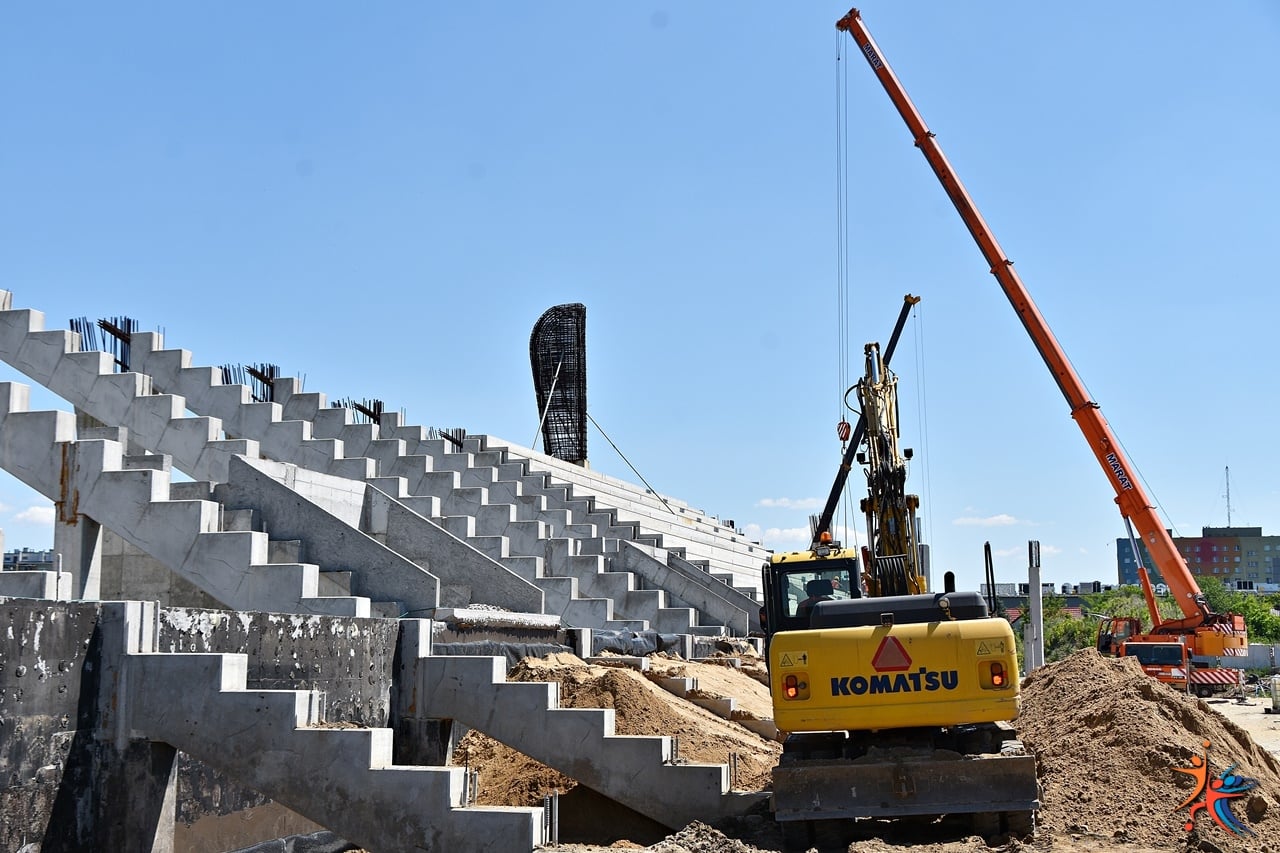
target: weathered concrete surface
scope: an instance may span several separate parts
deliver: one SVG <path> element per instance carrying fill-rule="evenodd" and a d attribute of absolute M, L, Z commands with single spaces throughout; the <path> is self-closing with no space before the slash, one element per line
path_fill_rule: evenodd
<path fill-rule="evenodd" d="M 106 694 L 108 668 L 103 665 L 103 651 L 111 631 L 102 618 L 102 605 L 0 600 L 0 841 L 0 849 L 16 850 L 35 842 L 44 850 L 132 850 L 165 853 L 171 852 L 174 805 L 174 750 L 163 744 L 103 737 L 103 723 L 112 715 Z"/>
<path fill-rule="evenodd" d="M 248 690 L 245 685 L 246 662 L 243 655 L 133 654 L 128 657 L 124 701 L 130 731 L 172 744 L 262 790 L 299 813 L 314 818 L 322 815 L 332 831 L 371 850 L 488 851 L 527 851 L 542 841 L 541 809 L 463 808 L 464 769 L 392 765 L 392 731 L 388 728 L 326 728 L 317 694 L 300 691 Z M 205 689 L 182 691 L 181 685 L 205 685 Z"/>

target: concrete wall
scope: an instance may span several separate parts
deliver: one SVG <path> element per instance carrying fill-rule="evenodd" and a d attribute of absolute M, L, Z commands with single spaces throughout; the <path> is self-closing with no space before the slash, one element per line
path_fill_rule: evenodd
<path fill-rule="evenodd" d="M 120 631 L 120 603 L 36 601 L 0 598 L 0 851 L 18 851 L 28 844 L 39 844 L 44 851 L 77 850 L 183 851 L 217 853 L 290 834 L 313 832 L 319 827 L 167 745 L 119 737 L 112 680 L 125 646 Z M 155 628 L 160 649 L 248 654 L 250 685 L 264 689 L 318 688 L 326 691 L 328 721 L 378 726 L 391 725 L 392 683 L 399 626 L 392 620 L 363 619 L 159 608 Z"/>

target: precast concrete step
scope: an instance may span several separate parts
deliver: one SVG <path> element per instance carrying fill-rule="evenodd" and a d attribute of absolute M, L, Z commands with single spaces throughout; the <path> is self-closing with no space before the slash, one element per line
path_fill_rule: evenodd
<path fill-rule="evenodd" d="M 266 563 L 249 566 L 243 586 L 244 591 L 257 605 L 256 609 L 269 612 L 292 613 L 311 613 L 321 615 L 356 617 L 368 617 L 370 613 L 370 602 L 368 598 L 347 595 L 329 596 L 321 595 L 318 565 L 302 563 Z"/>
<path fill-rule="evenodd" d="M 616 736 L 613 709 L 559 708 L 558 684 L 508 682 L 503 658 L 431 656 L 417 658 L 419 694 L 430 716 L 455 719 L 571 777 L 586 786 L 670 828 L 681 828 L 693 821 L 713 821 L 728 814 L 742 814 L 766 795 L 745 798 L 730 791 L 728 766 L 677 763 L 670 737 Z"/>
<path fill-rule="evenodd" d="M 327 728 L 322 716 L 320 696 L 316 692 L 248 689 L 245 654 L 129 654 L 127 662 L 128 701 L 124 703 L 130 729 L 138 735 L 169 744 L 366 849 L 382 851 L 436 851 L 440 853 L 477 853 L 495 851 L 527 853 L 544 842 L 542 809 L 465 806 L 465 768 L 455 767 L 397 766 L 392 761 L 392 730 L 388 728 Z"/>

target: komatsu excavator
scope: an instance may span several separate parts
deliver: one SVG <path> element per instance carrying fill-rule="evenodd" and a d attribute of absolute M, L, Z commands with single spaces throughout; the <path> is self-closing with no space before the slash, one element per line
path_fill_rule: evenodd
<path fill-rule="evenodd" d="M 861 503 L 868 531 L 861 572 L 857 553 L 831 539 L 827 511 L 815 523 L 815 542 L 806 551 L 774 554 L 763 570 L 766 631 L 775 722 L 785 735 L 782 757 L 773 774 L 773 810 L 789 849 L 806 849 L 815 843 L 843 844 L 855 828 L 853 819 L 961 816 L 981 835 L 1031 835 L 1039 799 L 1034 760 L 1021 746 L 1010 723 L 1019 712 L 1018 666 L 1012 629 L 1006 619 L 989 617 L 986 601 L 976 592 L 929 593 L 915 524 L 919 498 L 905 491 L 910 450 L 899 448 L 897 380 L 887 364 L 914 298 L 909 295 L 884 355 L 876 342 L 865 345 L 865 374 L 855 387 L 861 414 L 845 459 L 859 462 L 867 478 L 867 496 Z M 836 476 L 841 488 L 851 467 L 846 461 Z"/>

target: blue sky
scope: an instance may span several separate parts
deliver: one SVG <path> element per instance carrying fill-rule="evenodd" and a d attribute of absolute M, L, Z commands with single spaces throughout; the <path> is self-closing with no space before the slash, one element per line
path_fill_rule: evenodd
<path fill-rule="evenodd" d="M 1025 576 L 1026 540 L 1039 539 L 1047 580 L 1111 580 L 1122 526 L 1108 485 L 1031 343 L 870 70 L 835 33 L 844 6 L 816 4 L 408 3 L 285 3 L 5 5 L 0 20 L 0 284 L 58 328 L 72 317 L 131 316 L 204 364 L 271 362 L 333 398 L 377 397 L 415 423 L 485 432 L 528 446 L 538 427 L 528 357 L 528 333 L 545 308 L 568 301 L 587 304 L 589 412 L 652 486 L 743 526 L 773 548 L 797 547 L 830 487 L 841 450 L 834 433 L 845 383 L 860 374 L 862 344 L 886 337 L 906 292 L 924 297 L 898 349 L 903 431 L 935 566 L 974 587 L 982 574 L 982 542 L 991 541 L 1001 581 Z M 867 3 L 862 14 L 1178 534 L 1227 523 L 1226 470 L 1230 467 L 1231 521 L 1280 533 L 1280 455 L 1274 438 L 1280 164 L 1280 8 L 1271 2 L 1165 3 Z M 0 522 L 7 547 L 50 547 L 52 505 L 7 476 L 0 478 Z M 848 151 L 848 340 L 843 368 L 837 291 L 836 80 L 845 78 Z M 595 429 L 588 440 L 593 468 L 635 481 L 626 464 Z"/>

